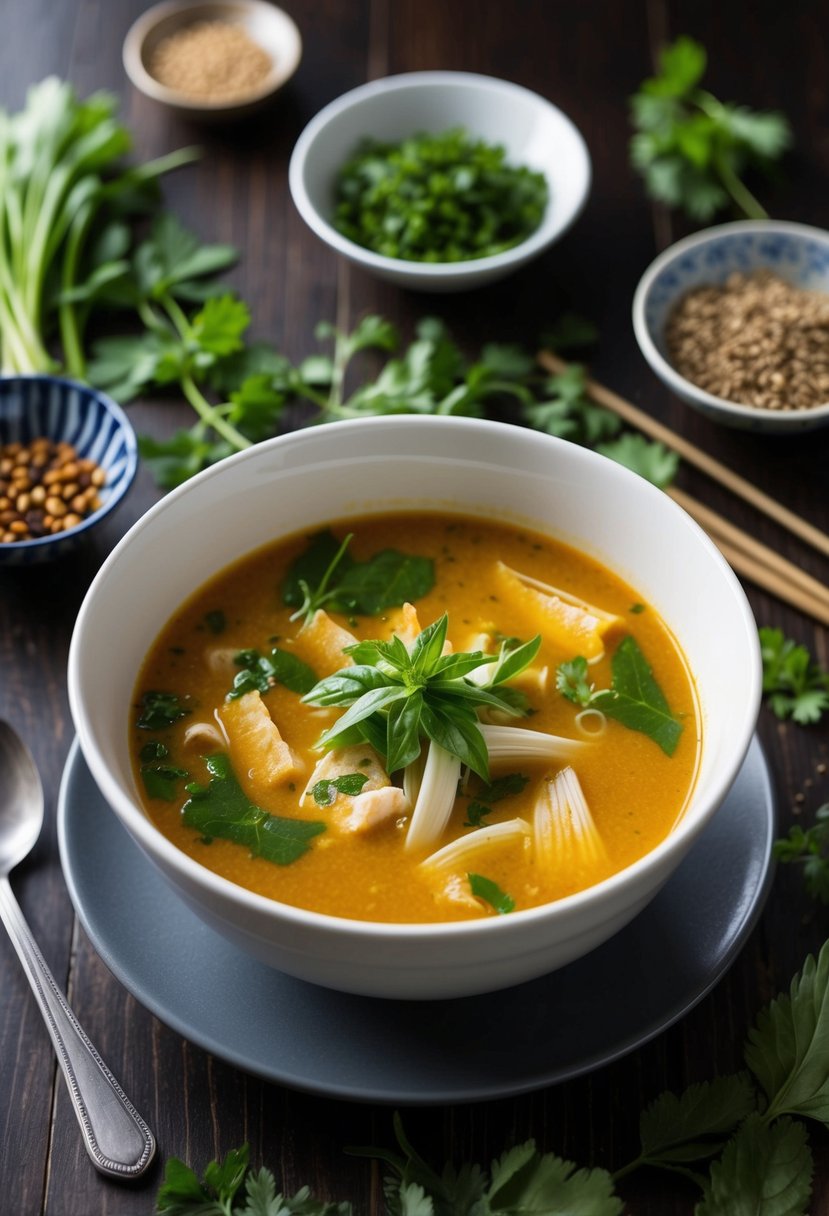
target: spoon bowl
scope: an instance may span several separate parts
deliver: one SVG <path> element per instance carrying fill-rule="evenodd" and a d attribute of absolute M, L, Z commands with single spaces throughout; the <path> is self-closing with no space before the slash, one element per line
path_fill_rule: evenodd
<path fill-rule="evenodd" d="M 0 875 L 5 876 L 27 856 L 38 839 L 43 824 L 44 806 L 42 784 L 31 753 L 15 731 L 4 721 L 0 719 Z"/>

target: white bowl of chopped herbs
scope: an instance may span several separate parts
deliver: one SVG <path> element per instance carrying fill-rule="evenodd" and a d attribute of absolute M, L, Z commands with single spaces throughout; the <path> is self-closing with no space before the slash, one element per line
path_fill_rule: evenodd
<path fill-rule="evenodd" d="M 563 234 L 578 214 L 588 194 L 591 172 L 589 155 L 583 139 L 569 118 L 544 98 L 513 83 L 481 75 L 459 72 L 419 72 L 384 78 L 353 90 L 326 106 L 303 130 L 291 158 L 289 181 L 294 202 L 307 225 L 335 251 L 378 276 L 408 288 L 433 291 L 459 291 L 503 278 L 539 255 Z"/>
<path fill-rule="evenodd" d="M 712 420 L 740 429 L 772 433 L 801 433 L 829 424 L 829 232 L 790 221 L 746 220 L 712 227 L 681 240 L 662 253 L 644 273 L 633 299 L 633 326 L 641 350 L 653 370 L 676 395 Z"/>

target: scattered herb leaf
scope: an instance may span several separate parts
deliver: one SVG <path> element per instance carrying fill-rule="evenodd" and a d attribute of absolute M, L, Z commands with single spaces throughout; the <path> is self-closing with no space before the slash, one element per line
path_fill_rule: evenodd
<path fill-rule="evenodd" d="M 787 837 L 774 842 L 774 857 L 784 863 L 802 864 L 804 881 L 807 891 L 811 897 L 824 904 L 829 904 L 829 802 L 819 807 L 815 814 L 815 823 L 805 830 L 798 824 L 791 826 Z"/>
<path fill-rule="evenodd" d="M 274 647 L 267 657 L 254 648 L 241 651 L 234 658 L 241 669 L 234 678 L 233 688 L 228 695 L 230 699 L 239 697 L 252 690 L 256 690 L 263 694 L 267 692 L 277 683 L 300 695 L 306 694 L 316 685 L 318 677 L 312 668 L 290 651 Z"/>
<path fill-rule="evenodd" d="M 472 894 L 477 898 L 487 903 L 500 915 L 508 914 L 515 909 L 515 902 L 513 898 L 499 887 L 497 883 L 485 876 L 475 873 L 468 873 L 467 876 Z"/>
<path fill-rule="evenodd" d="M 227 624 L 225 613 L 221 610 L 210 610 L 205 615 L 205 622 L 209 630 L 213 634 L 218 635 L 224 632 Z"/>
<path fill-rule="evenodd" d="M 151 741 L 144 744 L 139 753 L 139 757 L 141 761 L 147 763 L 151 761 L 166 758 L 169 754 L 169 747 L 160 741 Z"/>
<path fill-rule="evenodd" d="M 186 716 L 191 711 L 182 705 L 180 698 L 174 694 L 158 691 L 147 691 L 142 695 L 139 708 L 140 712 L 136 724 L 139 729 L 155 731 L 165 729 Z"/>
<path fill-rule="evenodd" d="M 192 783 L 186 787 L 190 796 L 182 809 L 183 822 L 199 831 L 204 838 L 219 837 L 248 847 L 251 854 L 280 865 L 292 864 L 307 852 L 312 838 L 325 830 L 325 823 L 274 816 L 249 801 L 237 780 L 227 756 L 218 754 L 207 758 L 206 763 L 211 777 L 207 787 Z"/>
<path fill-rule="evenodd" d="M 355 772 L 330 779 L 322 779 L 313 786 L 311 793 L 316 804 L 321 807 L 329 806 L 335 802 L 339 794 L 350 796 L 358 796 L 368 779 L 366 774 Z"/>
<path fill-rule="evenodd" d="M 148 797 L 168 802 L 175 801 L 177 794 L 177 784 L 179 780 L 189 776 L 188 771 L 171 765 L 157 765 L 143 764 L 140 770 L 143 781 Z"/>
<path fill-rule="evenodd" d="M 327 530 L 313 538 L 308 550 L 299 556 L 288 571 L 282 588 L 283 600 L 289 606 L 299 605 L 292 618 L 309 617 L 320 608 L 327 607 L 340 613 L 376 616 L 387 609 L 420 599 L 434 587 L 434 563 L 428 558 L 403 554 L 393 549 L 382 550 L 364 562 L 355 561 L 346 550 L 352 535 L 339 542 Z"/>
<path fill-rule="evenodd" d="M 630 147 L 632 163 L 642 173 L 649 194 L 660 202 L 683 208 L 693 220 L 706 221 L 730 203 L 749 218 L 768 218 L 765 211 L 741 179 L 748 168 L 766 172 L 792 142 L 788 121 L 780 113 L 756 112 L 742 106 L 724 104 L 699 86 L 707 65 L 706 51 L 698 42 L 682 36 L 661 51 L 659 75 L 644 81 L 630 103 L 634 131 Z"/>
<path fill-rule="evenodd" d="M 813 1162 L 805 1125 L 784 1117 L 771 1124 L 756 1112 L 749 1116 L 726 1147 L 720 1160 L 712 1163 L 709 1180 L 705 1183 L 703 1198 L 695 1210 L 696 1216 L 808 1216 L 812 1187 Z"/>

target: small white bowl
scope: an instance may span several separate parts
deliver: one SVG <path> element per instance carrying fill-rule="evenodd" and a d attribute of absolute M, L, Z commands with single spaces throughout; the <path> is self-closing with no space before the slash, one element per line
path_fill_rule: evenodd
<path fill-rule="evenodd" d="M 128 30 L 123 47 L 124 68 L 133 85 L 146 95 L 186 117 L 202 120 L 227 120 L 241 118 L 264 106 L 295 73 L 302 55 L 301 37 L 296 25 L 286 13 L 265 0 L 165 0 L 143 13 Z M 162 41 L 189 26 L 209 21 L 221 21 L 241 27 L 272 58 L 272 68 L 260 85 L 242 98 L 210 100 L 180 92 L 159 82 L 150 72 L 153 55 Z"/>
<path fill-rule="evenodd" d="M 69 699 L 84 756 L 103 795 L 143 851 L 197 915 L 248 953 L 288 974 L 345 991 L 396 998 L 449 998 L 503 988 L 544 974 L 586 953 L 620 929 L 649 901 L 677 867 L 727 794 L 740 768 L 754 730 L 760 702 L 761 668 L 757 629 L 743 590 L 711 540 L 669 497 L 621 465 L 578 446 L 514 426 L 470 419 L 403 416 L 340 422 L 284 435 L 229 458 L 175 489 L 142 517 L 115 549 L 96 576 L 78 616 L 69 659 Z M 311 531 L 334 519 L 421 509 L 500 519 L 560 537 L 613 568 L 653 605 L 679 641 L 696 684 L 702 719 L 703 741 L 698 776 L 688 808 L 670 835 L 641 860 L 588 890 L 542 906 L 480 921 L 437 924 L 385 924 L 322 915 L 257 895 L 213 873 L 175 847 L 146 816 L 136 791 L 129 754 L 130 696 L 144 657 L 169 618 L 195 589 L 242 555 L 282 536 Z"/>
<path fill-rule="evenodd" d="M 410 73 L 381 79 L 348 92 L 321 110 L 300 135 L 290 160 L 289 183 L 294 202 L 307 225 L 327 244 L 350 261 L 399 286 L 425 291 L 446 292 L 468 289 L 503 278 L 539 255 L 563 234 L 578 215 L 588 194 L 592 172 L 586 143 L 570 119 L 544 98 L 516 84 L 479 74 L 434 71 Z M 488 257 L 452 263 L 426 263 L 386 257 L 358 245 L 338 232 L 331 222 L 336 177 L 345 160 L 362 140 L 396 141 L 420 132 L 438 133 L 461 126 L 472 136 L 505 148 L 509 164 L 522 165 L 545 174 L 549 190 L 548 206 L 539 227 L 515 248 Z"/>
<path fill-rule="evenodd" d="M 638 344 L 651 368 L 676 395 L 710 419 L 738 429 L 772 433 L 795 433 L 809 431 L 829 424 L 829 402 L 809 409 L 779 411 L 733 402 L 713 395 L 682 376 L 668 360 L 664 335 L 669 315 L 682 297 L 697 286 L 723 284 L 732 273 L 769 269 L 799 288 L 829 293 L 829 231 L 792 222 L 747 220 L 711 227 L 673 244 L 653 261 L 638 284 L 633 303 L 633 327 Z"/>

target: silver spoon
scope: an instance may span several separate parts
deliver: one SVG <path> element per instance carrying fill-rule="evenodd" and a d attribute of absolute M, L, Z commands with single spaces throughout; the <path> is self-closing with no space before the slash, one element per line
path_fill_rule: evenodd
<path fill-rule="evenodd" d="M 125 1180 L 140 1177 L 152 1160 L 156 1146 L 153 1134 L 124 1093 L 79 1024 L 44 961 L 15 898 L 8 879 L 9 872 L 27 856 L 37 840 L 43 823 L 43 791 L 37 770 L 27 747 L 7 723 L 0 719 L 0 913 L 38 1001 L 57 1054 L 83 1134 L 86 1150 L 100 1173 Z"/>

